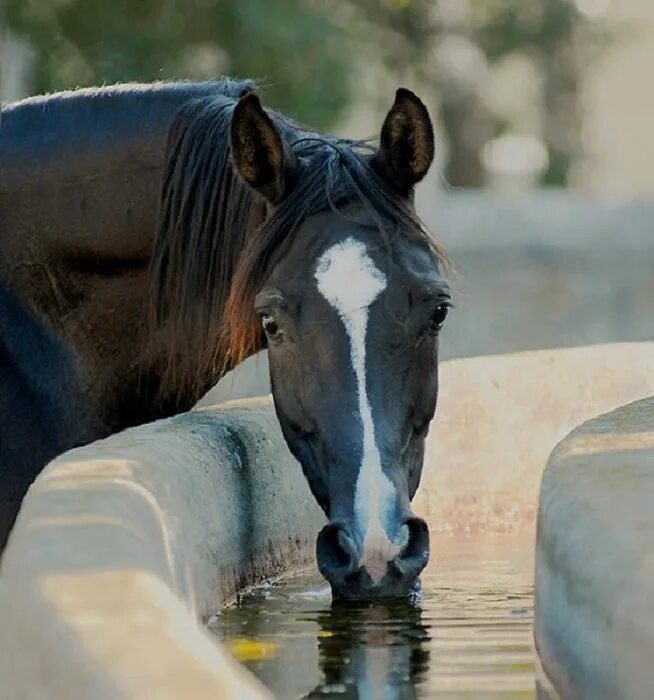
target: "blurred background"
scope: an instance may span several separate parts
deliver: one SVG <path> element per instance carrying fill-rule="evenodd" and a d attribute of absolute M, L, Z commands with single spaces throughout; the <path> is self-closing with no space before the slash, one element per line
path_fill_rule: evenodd
<path fill-rule="evenodd" d="M 2 101 L 7 102 L 29 94 L 114 82 L 210 78 L 224 74 L 259 78 L 268 103 L 313 126 L 368 135 L 380 119 L 397 83 L 413 85 L 431 106 L 441 134 L 440 160 L 443 183 L 452 188 L 507 187 L 513 179 L 520 186 L 572 186 L 599 192 L 642 194 L 654 186 L 654 174 L 641 142 L 654 116 L 654 97 L 644 95 L 644 79 L 654 53 L 654 4 L 649 0 L 5 0 L 8 33 L 3 52 Z"/>
<path fill-rule="evenodd" d="M 225 74 L 259 79 L 265 102 L 312 126 L 355 138 L 377 134 L 398 84 L 413 88 L 428 105 L 436 125 L 439 160 L 418 193 L 418 209 L 452 258 L 458 307 L 443 337 L 443 355 L 449 357 L 621 340 L 651 339 L 654 314 L 654 215 L 654 170 L 651 154 L 654 94 L 647 76 L 654 61 L 654 2 L 650 0 L 6 0 L 0 94 L 3 104 L 31 94 L 113 82 L 212 78 Z"/>

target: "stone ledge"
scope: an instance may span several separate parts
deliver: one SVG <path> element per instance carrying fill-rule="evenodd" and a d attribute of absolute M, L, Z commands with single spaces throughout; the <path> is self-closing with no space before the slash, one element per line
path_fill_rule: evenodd
<path fill-rule="evenodd" d="M 449 361 L 442 365 L 440 380 L 441 386 L 437 413 L 429 435 L 422 482 L 414 503 L 416 509 L 429 523 L 433 531 L 471 534 L 513 532 L 534 528 L 538 503 L 538 493 L 542 471 L 553 446 L 577 425 L 616 406 L 654 394 L 654 343 L 623 343 L 568 349 L 536 351 Z"/>
<path fill-rule="evenodd" d="M 588 421 L 565 438 L 552 453 L 543 476 L 540 499 L 536 561 L 535 638 L 545 672 L 561 697 L 599 700 L 650 699 L 654 688 L 654 622 L 650 613 L 654 606 L 654 398 L 634 402 Z"/>
<path fill-rule="evenodd" d="M 66 453 L 47 466 L 26 497 L 0 568 L 0 698 L 158 698 L 266 698 L 268 693 L 199 626 L 197 619 L 215 612 L 241 588 L 306 563 L 313 558 L 315 537 L 325 518 L 312 499 L 300 468 L 287 450 L 268 398 L 186 414 L 129 431 Z"/>

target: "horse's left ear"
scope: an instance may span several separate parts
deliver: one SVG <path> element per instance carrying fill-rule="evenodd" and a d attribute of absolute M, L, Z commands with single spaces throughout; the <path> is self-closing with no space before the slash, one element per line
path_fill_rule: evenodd
<path fill-rule="evenodd" d="M 372 161 L 372 166 L 392 185 L 401 192 L 408 195 L 412 187 L 426 175 L 434 157 L 434 135 L 431 120 L 424 104 L 412 91 L 400 87 L 396 92 L 395 101 L 385 119 L 381 132 L 379 149 Z"/>
<path fill-rule="evenodd" d="M 278 203 L 285 195 L 289 181 L 290 162 L 293 158 L 290 149 L 286 148 L 279 131 L 263 108 L 257 95 L 251 92 L 241 97 L 234 109 L 230 128 L 232 159 L 237 171 L 246 183 L 273 204 Z"/>

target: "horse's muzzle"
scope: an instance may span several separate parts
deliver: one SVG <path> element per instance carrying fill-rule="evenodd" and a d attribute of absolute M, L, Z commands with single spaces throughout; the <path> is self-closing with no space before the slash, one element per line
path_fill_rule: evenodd
<path fill-rule="evenodd" d="M 408 538 L 402 550 L 390 560 L 383 563 L 385 571 L 371 573 L 366 567 L 363 557 L 362 547 L 345 523 L 341 522 L 332 522 L 325 526 L 319 534 L 317 542 L 317 558 L 319 570 L 331 585 L 334 598 L 357 600 L 371 600 L 407 597 L 414 589 L 418 576 L 429 560 L 429 531 L 425 521 L 412 515 L 403 522 L 408 528 Z"/>

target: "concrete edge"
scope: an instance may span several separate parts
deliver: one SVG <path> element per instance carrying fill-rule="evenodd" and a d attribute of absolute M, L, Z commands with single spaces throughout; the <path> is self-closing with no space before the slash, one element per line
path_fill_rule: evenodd
<path fill-rule="evenodd" d="M 542 471 L 553 446 L 579 424 L 616 406 L 654 394 L 654 342 L 618 344 L 526 352 L 447 361 L 441 367 L 438 409 L 428 437 L 422 481 L 413 505 L 435 533 L 471 534 L 534 531 Z"/>
<path fill-rule="evenodd" d="M 1 697 L 16 698 L 257 698 L 269 695 L 199 624 L 199 619 L 215 612 L 241 588 L 276 574 L 312 560 L 317 532 L 325 519 L 311 497 L 300 468 L 285 446 L 269 398 L 190 413 L 119 434 L 60 456 L 48 466 L 27 494 L 0 568 L 0 659 Z"/>
<path fill-rule="evenodd" d="M 649 612 L 654 606 L 654 407 L 654 398 L 633 402 L 588 421 L 569 434 L 553 451 L 543 475 L 538 516 L 535 570 L 535 643 L 549 681 L 562 698 L 589 698 L 607 700 L 650 698 L 654 682 L 654 665 L 650 662 L 654 643 L 654 623 Z"/>

